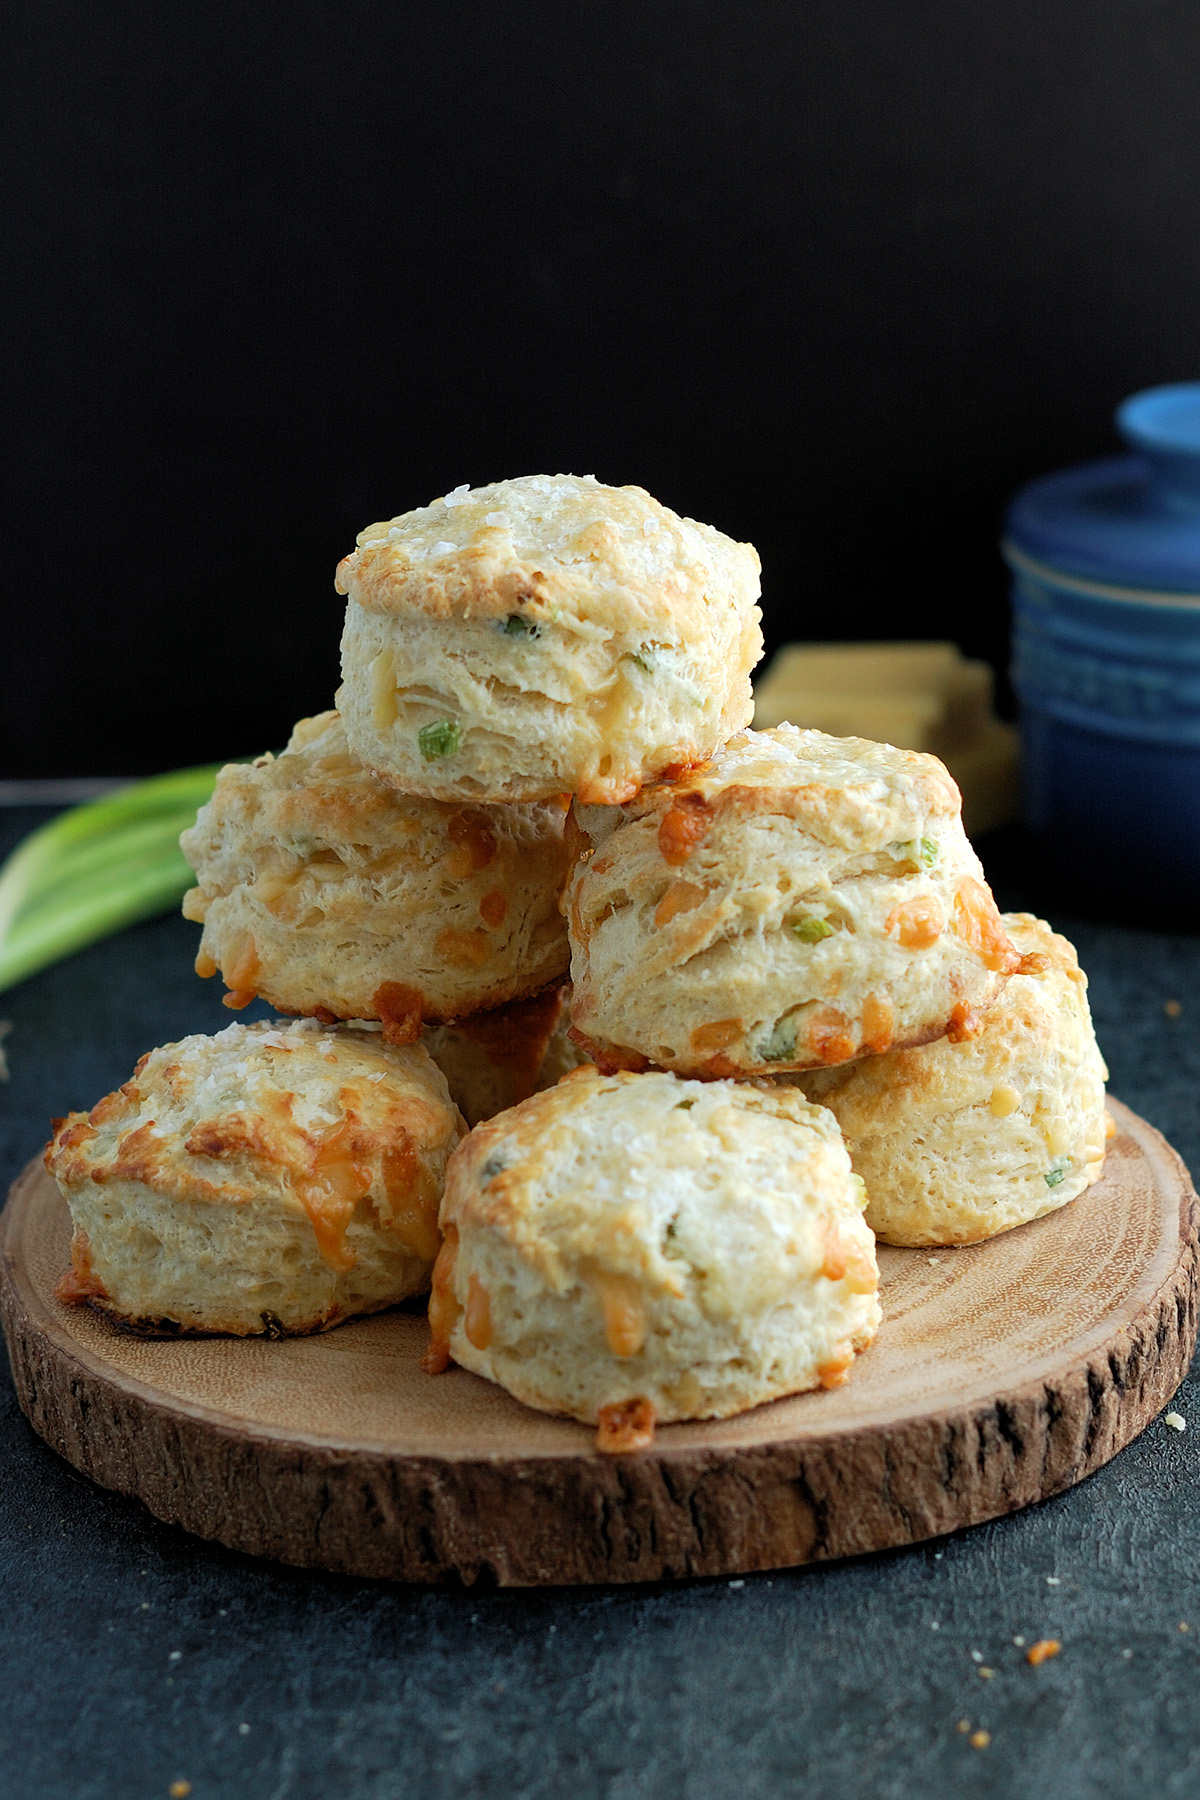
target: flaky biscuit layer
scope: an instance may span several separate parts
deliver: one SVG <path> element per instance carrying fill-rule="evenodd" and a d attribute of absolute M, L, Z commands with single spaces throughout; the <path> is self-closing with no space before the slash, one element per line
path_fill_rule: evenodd
<path fill-rule="evenodd" d="M 957 789 L 937 758 L 856 739 L 839 739 L 785 725 L 770 732 L 741 732 L 706 765 L 676 781 L 654 784 L 620 809 L 575 808 L 577 863 L 564 897 L 572 949 L 573 1015 L 576 1028 L 600 1060 L 615 1066 L 657 1065 L 700 1077 L 763 1074 L 848 1061 L 859 1055 L 968 1030 L 1018 961 L 962 827 Z"/>

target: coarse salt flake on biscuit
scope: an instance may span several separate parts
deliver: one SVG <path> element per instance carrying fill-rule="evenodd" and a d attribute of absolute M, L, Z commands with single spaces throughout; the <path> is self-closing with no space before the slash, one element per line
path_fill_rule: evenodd
<path fill-rule="evenodd" d="M 339 701 L 350 745 L 363 762 L 407 792 L 497 803 L 577 793 L 589 801 L 618 802 L 664 771 L 700 762 L 753 715 L 750 672 L 761 656 L 758 559 L 753 547 L 672 512 L 638 487 L 606 487 L 593 476 L 528 476 L 453 492 L 427 506 L 365 529 L 337 572 L 337 587 L 347 598 Z"/>
<path fill-rule="evenodd" d="M 841 1383 L 880 1323 L 873 1238 L 862 1217 L 864 1197 L 831 1114 L 798 1101 L 796 1090 L 764 1084 L 683 1081 L 664 1073 L 604 1075 L 586 1067 L 471 1132 L 450 1161 L 441 1218 L 446 1240 L 432 1281 L 430 1370 L 452 1358 L 533 1407 L 598 1425 L 600 1449 L 631 1449 L 647 1442 L 655 1421 L 727 1416 L 784 1395 Z"/>
<path fill-rule="evenodd" d="M 563 800 L 492 807 L 403 795 L 371 774 L 347 747 L 343 723 L 335 711 L 300 721 L 283 753 L 222 769 L 213 795 L 180 841 L 199 883 L 184 899 L 184 915 L 204 925 L 197 961 L 200 974 L 223 973 L 234 1009 L 260 995 L 280 1011 L 323 1018 L 383 1020 L 393 1041 L 415 1041 L 423 1021 L 454 1019 L 531 995 L 565 973 L 569 952 L 558 902 L 567 867 Z"/>
<path fill-rule="evenodd" d="M 866 1217 L 881 1240 L 898 1245 L 944 1245 L 977 1242 L 1064 1206 L 1100 1177 L 1106 1149 L 1105 1066 L 1092 1029 L 1085 983 L 1073 946 L 1043 921 L 1027 914 L 1005 914 L 1002 922 L 1022 961 L 982 1019 L 976 1035 L 862 1060 L 846 1067 L 790 1078 L 836 1115 L 870 1199 Z"/>
<path fill-rule="evenodd" d="M 60 1299 L 91 1302 L 129 1329 L 150 1333 L 277 1335 L 322 1330 L 354 1314 L 378 1310 L 427 1289 L 440 1240 L 436 1221 L 447 1158 L 465 1129 L 440 1072 L 421 1046 L 389 1046 L 380 1032 L 329 1030 L 308 1022 L 235 1024 L 213 1036 L 193 1036 L 151 1051 L 138 1062 L 132 1079 L 91 1109 L 58 1122 L 45 1159 L 68 1203 L 73 1220 L 72 1266 L 58 1289 Z"/>
<path fill-rule="evenodd" d="M 941 763 L 932 756 L 784 725 L 768 732 L 743 732 L 687 777 L 650 786 L 621 808 L 577 808 L 572 828 L 577 862 L 563 898 L 571 941 L 574 1027 L 597 1060 L 611 1067 L 658 1066 L 697 1076 L 742 1076 L 846 1062 L 863 1054 L 969 1032 L 1018 961 L 962 825 L 958 791 Z"/>

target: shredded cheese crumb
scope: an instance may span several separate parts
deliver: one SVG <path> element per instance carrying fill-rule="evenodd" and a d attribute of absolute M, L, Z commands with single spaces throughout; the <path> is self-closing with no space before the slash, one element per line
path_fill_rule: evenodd
<path fill-rule="evenodd" d="M 1061 1585 L 1061 1579 L 1055 1576 L 1046 1576 L 1046 1585 L 1053 1586 Z"/>
<path fill-rule="evenodd" d="M 1187 1423 L 1184 1417 L 1177 1412 L 1172 1411 L 1164 1414 L 1164 1423 L 1173 1430 L 1179 1432 L 1186 1431 Z"/>
<path fill-rule="evenodd" d="M 978 1673 L 981 1679 L 992 1679 L 995 1674 L 995 1670 L 989 1667 L 985 1666 L 979 1668 Z"/>
<path fill-rule="evenodd" d="M 1176 1018 L 1180 1016 L 1182 1011 L 1182 1006 L 1180 1001 L 1176 999 L 1167 999 L 1164 1003 L 1164 1011 L 1167 1017 Z"/>
<path fill-rule="evenodd" d="M 1059 1654 L 1062 1647 L 1060 1641 L 1055 1639 L 1041 1639 L 1028 1649 L 1026 1653 L 1026 1661 L 1032 1666 L 1037 1666 Z"/>
<path fill-rule="evenodd" d="M 734 1589 L 741 1589 L 745 1587 L 745 1583 L 744 1579 L 737 1579 L 728 1581 L 729 1588 Z"/>
<path fill-rule="evenodd" d="M 970 1655 L 972 1660 L 977 1663 L 982 1663 L 983 1659 L 982 1653 L 977 1650 L 971 1650 Z"/>
<path fill-rule="evenodd" d="M 977 1749 L 989 1747 L 991 1739 L 988 1731 L 981 1729 L 971 1734 L 969 1741 L 972 1746 Z"/>
<path fill-rule="evenodd" d="M 961 1718 L 958 1722 L 956 1727 L 959 1733 L 964 1734 L 970 1731 L 971 1725 L 971 1721 L 967 1718 Z"/>

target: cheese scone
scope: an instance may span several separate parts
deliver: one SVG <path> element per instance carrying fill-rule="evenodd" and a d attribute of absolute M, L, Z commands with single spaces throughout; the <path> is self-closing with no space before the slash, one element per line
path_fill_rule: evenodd
<path fill-rule="evenodd" d="M 534 1092 L 555 1084 L 562 1075 L 588 1061 L 569 1036 L 568 985 L 561 983 L 532 998 L 468 1017 L 457 1024 L 426 1026 L 421 1040 L 447 1079 L 451 1096 L 470 1127 L 520 1102 Z"/>
<path fill-rule="evenodd" d="M 90 1110 L 59 1121 L 45 1158 L 69 1205 L 74 1226 L 71 1269 L 60 1284 L 58 1297 L 98 1306 L 129 1329 L 156 1334 L 279 1335 L 323 1330 L 354 1314 L 379 1310 L 426 1289 L 440 1241 L 436 1222 L 447 1158 L 465 1130 L 440 1072 L 421 1046 L 389 1047 L 378 1032 L 331 1031 L 309 1020 L 287 1024 L 233 1024 L 213 1037 L 193 1036 L 150 1052 L 138 1062 L 133 1078 Z"/>
<path fill-rule="evenodd" d="M 782 1085 L 682 1081 L 666 1073 L 604 1075 L 583 1068 L 471 1132 L 450 1160 L 440 1218 L 446 1240 L 434 1274 L 428 1368 L 435 1371 L 449 1359 L 494 1380 L 527 1405 L 598 1425 L 600 1449 L 632 1449 L 647 1441 L 655 1421 L 727 1416 L 789 1393 L 841 1383 L 880 1323 L 874 1241 L 862 1218 L 864 1196 L 832 1116 Z"/>
<path fill-rule="evenodd" d="M 695 1076 L 742 1076 L 831 1064 L 968 1030 L 1019 961 L 962 827 L 957 789 L 939 760 L 929 755 L 783 725 L 771 731 L 740 733 L 703 767 L 676 781 L 654 784 L 620 809 L 578 809 L 572 831 L 582 847 L 564 897 L 571 941 L 574 1025 L 602 1064 L 637 1068 L 652 1064 Z"/>
<path fill-rule="evenodd" d="M 1063 1206 L 1100 1177 L 1106 1147 L 1105 1066 L 1095 1039 L 1086 996 L 1087 981 L 1070 942 L 1029 914 L 1007 914 L 1002 923 L 1023 960 L 970 1037 L 870 1058 L 842 1068 L 789 1078 L 836 1115 L 870 1199 L 866 1217 L 881 1240 L 898 1245 L 946 1245 L 979 1241 Z"/>
<path fill-rule="evenodd" d="M 702 760 L 753 716 L 750 672 L 761 656 L 758 558 L 753 547 L 672 512 L 638 487 L 608 488 L 590 476 L 531 476 L 453 492 L 433 504 L 366 528 L 337 572 L 336 586 L 348 599 L 342 647 L 343 685 L 338 696 L 350 744 L 360 759 L 406 792 L 466 801 L 536 800 L 574 791 L 590 801 L 620 802 L 657 774 Z"/>
<path fill-rule="evenodd" d="M 558 903 L 567 864 L 562 800 L 501 807 L 466 806 L 404 795 L 374 777 L 347 748 L 343 725 L 336 711 L 299 722 L 284 753 L 222 769 L 212 798 L 180 841 L 200 883 L 184 897 L 184 915 L 204 925 L 196 966 L 202 976 L 222 971 L 234 1009 L 260 996 L 282 1012 L 336 1019 L 382 1019 L 393 1042 L 414 1041 L 423 1021 L 455 1018 L 532 994 L 565 973 L 569 951 Z"/>

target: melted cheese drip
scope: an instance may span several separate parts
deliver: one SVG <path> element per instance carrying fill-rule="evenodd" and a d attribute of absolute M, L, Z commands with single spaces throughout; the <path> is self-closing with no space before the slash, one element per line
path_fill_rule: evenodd
<path fill-rule="evenodd" d="M 812 1053 L 823 1063 L 832 1065 L 852 1059 L 858 1046 L 848 1021 L 843 1014 L 833 1008 L 823 1007 L 810 1020 L 808 1034 Z"/>
<path fill-rule="evenodd" d="M 894 1008 L 889 995 L 869 992 L 864 1000 L 862 1014 L 862 1050 L 874 1054 L 881 1054 L 890 1048 L 894 1032 Z"/>
<path fill-rule="evenodd" d="M 597 1418 L 596 1450 L 606 1454 L 622 1454 L 651 1447 L 654 1438 L 655 1414 L 653 1405 L 648 1399 L 636 1398 L 599 1407 Z"/>
<path fill-rule="evenodd" d="M 826 1231 L 820 1275 L 832 1281 L 844 1281 L 850 1292 L 856 1294 L 874 1293 L 878 1286 L 878 1276 L 873 1261 L 863 1246 L 852 1240 L 844 1239 L 836 1225 L 830 1225 Z"/>
<path fill-rule="evenodd" d="M 661 928 L 679 914 L 697 908 L 708 896 L 708 890 L 696 884 L 680 880 L 669 886 L 656 907 L 654 921 L 656 928 Z"/>
<path fill-rule="evenodd" d="M 646 1319 L 638 1285 L 632 1277 L 598 1270 L 592 1278 L 602 1306 L 606 1342 L 613 1355 L 623 1359 L 637 1355 L 644 1345 L 646 1333 Z"/>
<path fill-rule="evenodd" d="M 940 936 L 944 928 L 944 919 L 940 906 L 932 898 L 919 898 L 900 904 L 890 912 L 885 923 L 885 934 L 895 938 L 907 949 L 922 949 L 930 947 Z"/>
<path fill-rule="evenodd" d="M 371 1187 L 371 1169 L 354 1155 L 352 1146 L 354 1122 L 346 1118 L 326 1136 L 316 1150 L 308 1170 L 294 1176 L 292 1188 L 311 1220 L 321 1256 L 337 1272 L 347 1272 L 357 1261 L 356 1253 L 346 1242 L 346 1231 L 358 1204 Z"/>
<path fill-rule="evenodd" d="M 401 1242 L 423 1261 L 434 1262 L 442 1239 L 436 1225 L 439 1197 L 436 1184 L 419 1163 L 411 1141 L 406 1138 L 384 1151 L 382 1162 L 384 1188 L 391 1212 L 390 1228 Z"/>
<path fill-rule="evenodd" d="M 427 1373 L 436 1374 L 445 1370 L 450 1360 L 450 1336 L 463 1311 L 454 1292 L 454 1281 L 458 1249 L 458 1230 L 454 1224 L 448 1224 L 443 1243 L 434 1266 L 428 1315 L 431 1335 L 429 1349 L 421 1360 L 421 1368 Z"/>
<path fill-rule="evenodd" d="M 464 1322 L 464 1332 L 471 1345 L 478 1350 L 485 1351 L 492 1341 L 493 1327 L 489 1294 L 477 1275 L 472 1272 L 468 1285 L 468 1296 Z"/>
<path fill-rule="evenodd" d="M 743 1035 L 743 1025 L 740 1017 L 709 1022 L 693 1029 L 690 1035 L 690 1046 L 693 1051 L 699 1053 L 724 1050 L 739 1042 Z"/>
<path fill-rule="evenodd" d="M 836 1346 L 833 1355 L 827 1360 L 817 1366 L 817 1375 L 820 1386 L 826 1389 L 834 1388 L 844 1384 L 853 1365 L 855 1353 L 851 1344 L 847 1341 Z"/>
<path fill-rule="evenodd" d="M 712 818 L 712 807 L 699 794 L 682 795 L 680 801 L 665 814 L 659 826 L 657 838 L 660 853 L 669 865 L 678 866 L 687 860 L 698 842 L 705 836 Z"/>
<path fill-rule="evenodd" d="M 955 928 L 962 941 L 977 954 L 990 971 L 1010 973 L 1020 965 L 1021 957 L 1006 935 L 994 900 L 989 890 L 977 880 L 968 877 L 960 884 L 955 897 Z"/>
<path fill-rule="evenodd" d="M 395 723 L 397 715 L 397 697 L 392 656 L 390 650 L 384 650 L 375 658 L 371 668 L 371 716 L 375 728 L 381 732 L 388 732 Z"/>

